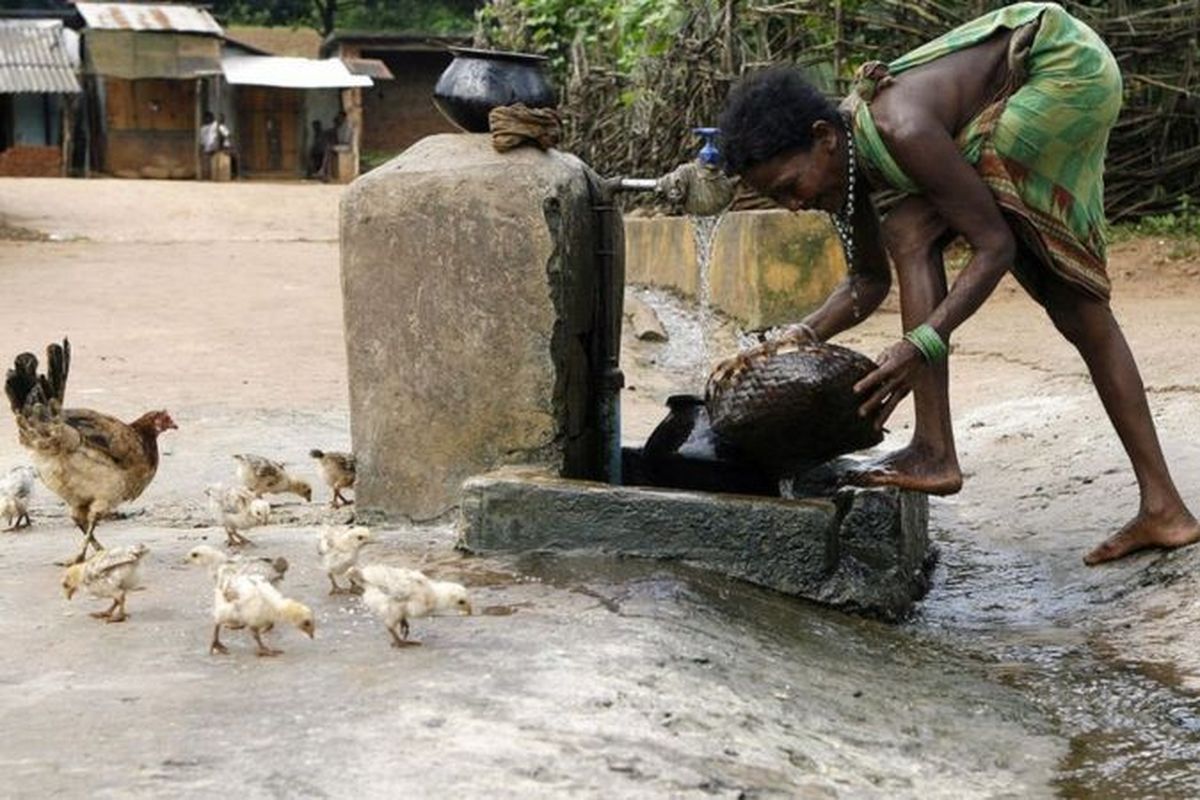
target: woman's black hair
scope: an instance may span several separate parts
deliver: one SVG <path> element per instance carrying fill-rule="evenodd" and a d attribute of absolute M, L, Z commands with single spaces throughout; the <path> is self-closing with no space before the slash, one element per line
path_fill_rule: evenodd
<path fill-rule="evenodd" d="M 811 149 L 813 143 L 812 126 L 818 119 L 841 124 L 841 116 L 836 106 L 794 66 L 778 66 L 754 73 L 741 80 L 730 92 L 719 118 L 725 169 L 730 174 L 742 174 L 748 169 L 787 151 Z"/>

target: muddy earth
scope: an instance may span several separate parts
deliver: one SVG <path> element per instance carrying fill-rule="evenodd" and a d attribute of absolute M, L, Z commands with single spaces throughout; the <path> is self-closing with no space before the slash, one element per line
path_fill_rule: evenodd
<path fill-rule="evenodd" d="M 1078 357 L 1011 281 L 956 335 L 951 363 L 956 434 L 967 481 L 960 496 L 932 502 L 932 532 L 942 552 L 933 590 L 911 621 L 894 627 L 826 610 L 707 573 L 668 564 L 600 559 L 479 559 L 456 554 L 449 521 L 381 529 L 375 553 L 470 585 L 478 615 L 418 621 L 412 633 L 424 646 L 394 651 L 383 628 L 351 597 L 329 595 L 313 549 L 321 526 L 350 520 L 318 485 L 312 504 L 278 496 L 271 525 L 249 532 L 258 553 L 289 558 L 286 593 L 313 606 L 317 638 L 278 628 L 268 636 L 284 656 L 256 659 L 248 635 L 227 632 L 228 656 L 209 656 L 211 589 L 206 575 L 181 563 L 191 546 L 224 540 L 204 509 L 203 488 L 233 478 L 233 452 L 261 453 L 283 459 L 316 483 L 308 449 L 349 446 L 337 241 L 338 186 L 5 179 L 0 182 L 0 354 L 6 358 L 68 334 L 74 346 L 69 402 L 132 418 L 151 408 L 168 408 L 181 428 L 164 436 L 160 474 L 143 496 L 97 532 L 107 546 L 144 542 L 152 549 L 142 590 L 130 596 L 128 623 L 107 626 L 87 616 L 101 601 L 62 598 L 56 561 L 78 546 L 62 504 L 43 488 L 35 498 L 31 530 L 0 534 L 0 763 L 5 797 L 202 797 L 233 790 L 243 797 L 630 797 L 865 798 L 1200 797 L 1200 650 L 1197 646 L 1199 548 L 1140 555 L 1114 565 L 1087 569 L 1080 557 L 1136 511 L 1135 482 Z M 1174 242 L 1139 239 L 1113 247 L 1114 306 L 1138 357 L 1167 456 L 1185 497 L 1200 508 L 1200 255 Z M 625 437 L 639 444 L 661 417 L 667 394 L 700 389 L 705 347 L 695 307 L 663 293 L 631 286 L 628 296 L 653 308 L 671 338 L 663 343 L 626 338 Z M 874 355 L 898 334 L 895 299 L 841 343 Z M 0 423 L 0 470 L 26 461 L 11 421 Z M 907 406 L 895 416 L 884 449 L 904 443 L 912 416 Z M 708 337 L 709 352 L 728 352 L 733 328 L 726 323 Z"/>

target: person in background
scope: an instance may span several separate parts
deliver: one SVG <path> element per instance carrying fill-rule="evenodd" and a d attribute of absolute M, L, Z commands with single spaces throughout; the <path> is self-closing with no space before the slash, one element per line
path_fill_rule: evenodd
<path fill-rule="evenodd" d="M 344 111 L 339 111 L 334 120 L 335 144 L 340 146 L 349 147 L 353 145 L 353 127 Z"/>
<path fill-rule="evenodd" d="M 225 115 L 223 113 L 218 115 L 217 120 L 217 133 L 219 144 L 219 149 L 228 153 L 231 161 L 231 175 L 235 178 L 240 177 L 240 161 L 237 149 L 233 141 L 230 130 L 227 124 Z"/>
<path fill-rule="evenodd" d="M 311 178 L 318 177 L 322 172 L 327 144 L 326 140 L 327 134 L 320 120 L 314 119 L 311 123 L 311 129 L 308 147 L 308 155 L 306 169 L 306 177 Z"/>
<path fill-rule="evenodd" d="M 353 127 L 344 111 L 339 110 L 333 119 L 332 125 L 327 134 L 325 149 L 321 172 L 321 180 L 327 181 L 335 177 L 334 173 L 336 168 L 337 151 L 351 148 L 353 144 Z"/>
<path fill-rule="evenodd" d="M 198 139 L 201 155 L 201 179 L 207 179 L 211 177 L 211 157 L 220 150 L 220 136 L 218 123 L 213 113 L 209 111 L 204 111 L 202 117 L 202 122 L 198 134 Z"/>

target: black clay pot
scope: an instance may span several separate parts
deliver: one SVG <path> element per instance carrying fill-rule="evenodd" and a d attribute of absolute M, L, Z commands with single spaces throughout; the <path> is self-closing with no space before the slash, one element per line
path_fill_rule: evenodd
<path fill-rule="evenodd" d="M 716 492 L 738 493 L 777 496 L 777 482 L 753 465 L 740 458 L 737 452 L 716 437 L 710 426 L 704 399 L 690 395 L 673 395 L 667 399 L 669 414 L 653 431 L 640 452 L 627 455 L 626 482 L 632 485 L 645 485 Z"/>
<path fill-rule="evenodd" d="M 434 90 L 434 104 L 449 120 L 466 132 L 485 133 L 489 131 L 488 114 L 494 108 L 520 102 L 531 108 L 554 107 L 557 103 L 556 96 L 543 71 L 545 57 L 530 54 L 449 47 L 455 57 L 439 78 Z"/>

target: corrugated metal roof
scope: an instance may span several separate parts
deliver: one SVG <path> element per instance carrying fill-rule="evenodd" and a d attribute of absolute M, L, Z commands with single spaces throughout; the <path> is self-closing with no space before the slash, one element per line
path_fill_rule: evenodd
<path fill-rule="evenodd" d="M 160 31 L 209 34 L 219 36 L 223 35 L 221 27 L 207 11 L 192 6 L 168 4 L 107 3 L 77 2 L 76 7 L 89 28 L 108 30 Z"/>
<path fill-rule="evenodd" d="M 5 21 L 0 26 L 0 93 L 80 93 L 80 87 L 66 47 L 61 23 L 48 23 L 41 21 Z"/>
<path fill-rule="evenodd" d="M 374 85 L 372 79 L 364 75 L 353 75 L 339 59 L 326 59 L 322 60 L 287 57 L 241 55 L 226 51 L 221 58 L 222 68 L 227 82 L 234 85 L 253 85 L 303 89 L 365 87 Z"/>

